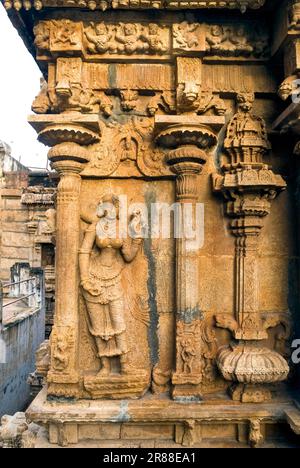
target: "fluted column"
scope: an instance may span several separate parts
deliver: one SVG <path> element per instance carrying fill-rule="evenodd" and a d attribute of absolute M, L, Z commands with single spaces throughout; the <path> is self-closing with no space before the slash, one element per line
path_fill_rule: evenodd
<path fill-rule="evenodd" d="M 176 321 L 177 325 L 176 344 L 176 365 L 172 380 L 174 398 L 186 397 L 201 398 L 201 392 L 200 387 L 202 366 L 200 356 L 201 352 L 200 345 L 200 327 L 201 313 L 199 307 L 198 280 L 199 274 L 197 248 L 191 246 L 191 242 L 187 235 L 185 209 L 188 204 L 193 217 L 189 221 L 192 228 L 196 228 L 196 221 L 195 217 L 197 197 L 197 184 L 198 176 L 202 170 L 201 159 L 196 163 L 185 161 L 171 165 L 171 169 L 176 175 L 176 200 L 180 204 L 181 222 L 181 231 L 176 241 Z M 183 150 L 176 150 L 179 157 Z M 195 149 L 191 150 L 195 153 Z"/>
<path fill-rule="evenodd" d="M 60 174 L 60 181 L 58 186 L 57 203 L 56 259 L 56 291 L 55 320 L 51 338 L 51 364 L 47 379 L 48 385 L 48 394 L 57 396 L 72 397 L 78 396 L 78 368 L 77 364 L 78 354 L 78 306 L 79 274 L 78 259 L 80 228 L 80 199 L 81 179 L 80 175 L 85 159 L 85 149 L 75 143 L 65 143 L 53 147 L 49 152 L 49 157 L 53 168 Z"/>
<path fill-rule="evenodd" d="M 199 276 L 199 246 L 197 242 L 197 229 L 202 229 L 197 224 L 197 207 L 199 176 L 207 159 L 207 152 L 216 142 L 216 135 L 206 127 L 174 126 L 161 132 L 157 139 L 160 144 L 173 148 L 168 153 L 167 162 L 176 178 L 177 223 L 176 241 L 176 356 L 175 369 L 172 376 L 172 395 L 174 399 L 183 400 L 200 400 L 203 365 L 202 351 L 201 347 L 202 315 L 199 304 L 199 292 L 198 288 Z M 192 231 L 196 237 L 191 237 Z"/>

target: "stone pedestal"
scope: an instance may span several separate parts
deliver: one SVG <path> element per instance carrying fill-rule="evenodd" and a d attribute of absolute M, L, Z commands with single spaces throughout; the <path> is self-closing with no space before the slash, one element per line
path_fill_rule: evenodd
<path fill-rule="evenodd" d="M 225 447 L 270 446 L 275 443 L 272 437 L 272 428 L 284 429 L 287 422 L 287 414 L 291 415 L 294 407 L 292 401 L 277 400 L 265 406 L 245 403 L 241 404 L 217 399 L 208 400 L 200 404 L 195 402 L 182 403 L 149 394 L 141 400 L 101 401 L 83 400 L 77 404 L 60 401 L 46 401 L 46 390 L 39 395 L 27 411 L 26 416 L 44 428 L 36 439 L 36 448 L 66 447 L 129 448 L 137 447 L 156 448 L 212 447 Z M 286 446 L 292 446 L 292 441 L 286 441 Z"/>

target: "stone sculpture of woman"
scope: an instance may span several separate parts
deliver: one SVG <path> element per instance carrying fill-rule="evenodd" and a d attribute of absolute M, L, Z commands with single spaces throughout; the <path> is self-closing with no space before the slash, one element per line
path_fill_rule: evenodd
<path fill-rule="evenodd" d="M 142 240 L 142 225 L 140 212 L 134 212 L 129 223 L 130 233 L 130 238 L 122 238 L 118 235 L 119 227 L 119 199 L 113 195 L 108 195 L 101 200 L 97 212 L 98 220 L 92 222 L 86 231 L 79 255 L 81 284 L 89 318 L 89 332 L 94 336 L 101 365 L 98 376 L 108 376 L 111 372 L 111 359 L 119 356 L 121 374 L 130 373 L 131 367 L 127 360 L 128 344 L 126 333 L 124 291 L 121 280 L 122 271 L 127 263 L 132 262 L 138 253 Z"/>

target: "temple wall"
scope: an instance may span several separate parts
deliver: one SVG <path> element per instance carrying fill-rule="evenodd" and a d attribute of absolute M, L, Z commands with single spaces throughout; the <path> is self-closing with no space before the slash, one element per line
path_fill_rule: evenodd
<path fill-rule="evenodd" d="M 21 204 L 22 189 L 9 188 L 7 189 L 1 189 L 1 253 L 0 268 L 1 279 L 7 281 L 10 276 L 10 268 L 17 262 L 25 262 L 30 260 L 32 255 L 32 243 L 30 235 L 27 228 L 27 224 L 30 218 L 30 215 L 27 207 Z"/>
<path fill-rule="evenodd" d="M 55 319 L 49 345 L 42 349 L 37 365 L 47 384 L 27 411 L 29 419 L 46 427 L 49 444 L 65 445 L 104 439 L 101 432 L 108 426 L 112 440 L 120 430 L 120 439 L 172 439 L 175 444 L 190 446 L 215 437 L 220 429 L 224 440 L 236 440 L 256 447 L 288 425 L 299 434 L 299 418 L 293 396 L 297 381 L 297 368 L 291 357 L 299 314 L 299 255 L 297 207 L 297 157 L 300 153 L 299 103 L 295 104 L 293 83 L 300 73 L 300 6 L 298 1 L 273 2 L 266 0 L 238 2 L 165 2 L 149 3 L 91 2 L 69 5 L 55 0 L 27 1 L 24 9 L 7 0 L 6 7 L 45 76 L 39 94 L 35 97 L 29 122 L 37 133 L 39 141 L 49 147 L 48 159 L 60 178 L 56 197 L 55 230 L 53 225 L 54 213 L 48 213 L 46 232 L 49 240 L 55 235 L 56 256 Z M 166 235 L 153 236 L 152 208 L 156 203 L 173 210 L 180 222 Z M 37 242 L 40 228 L 29 223 L 29 230 Z"/>
<path fill-rule="evenodd" d="M 33 313 L 29 313 L 20 320 L 16 319 L 17 320 L 3 329 L 1 333 L 1 341 L 5 343 L 5 363 L 0 364 L 1 373 L 0 384 L 0 417 L 6 414 L 13 414 L 18 411 L 22 411 L 27 407 L 31 400 L 30 395 L 30 387 L 27 381 L 29 374 L 35 369 L 35 353 L 44 339 L 45 331 L 45 311 L 44 304 L 42 308 Z"/>

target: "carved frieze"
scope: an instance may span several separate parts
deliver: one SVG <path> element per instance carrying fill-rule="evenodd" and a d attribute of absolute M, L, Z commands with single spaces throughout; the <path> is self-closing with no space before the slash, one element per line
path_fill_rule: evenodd
<path fill-rule="evenodd" d="M 43 8 L 68 7 L 88 8 L 92 11 L 98 9 L 104 11 L 109 8 L 116 9 L 171 9 L 222 8 L 220 9 L 229 8 L 235 8 L 245 12 L 248 8 L 257 9 L 265 4 L 265 0 L 216 0 L 212 2 L 208 0 L 203 1 L 197 0 L 173 0 L 169 1 L 165 0 L 101 0 L 98 2 L 95 0 L 26 0 L 3 0 L 4 7 L 8 10 L 13 8 L 18 11 L 22 9 L 29 10 L 33 8 L 38 11 L 42 10 Z"/>
<path fill-rule="evenodd" d="M 56 189 L 52 188 L 48 188 L 43 186 L 30 186 L 23 190 L 21 198 L 21 203 L 30 206 L 35 205 L 39 205 L 53 207 L 54 205 L 54 201 Z"/>
<path fill-rule="evenodd" d="M 45 60 L 49 54 L 54 55 L 61 53 L 69 55 L 82 55 L 86 60 L 103 59 L 108 59 L 112 60 L 118 57 L 147 57 L 154 59 L 169 60 L 171 54 L 182 54 L 221 57 L 228 59 L 235 58 L 258 60 L 268 58 L 269 54 L 270 37 L 268 27 L 256 22 L 245 22 L 239 25 L 229 23 L 221 24 L 208 24 L 184 21 L 180 23 L 144 23 L 128 21 L 116 23 L 104 21 L 76 22 L 64 19 L 65 20 L 55 20 L 41 21 L 34 26 L 35 42 L 38 60 Z"/>
<path fill-rule="evenodd" d="M 299 31 L 300 29 L 300 4 L 299 0 L 292 0 L 289 7 L 288 14 L 289 24 L 289 28 L 294 31 Z"/>
<path fill-rule="evenodd" d="M 170 41 L 168 28 L 152 23 L 144 25 L 133 23 L 106 24 L 103 22 L 98 24 L 90 23 L 84 30 L 87 53 L 92 54 L 104 54 L 131 55 L 135 54 L 146 55 L 160 55 L 170 51 Z"/>
<path fill-rule="evenodd" d="M 198 23 L 192 23 L 185 21 L 178 24 L 174 24 L 172 33 L 173 37 L 173 51 L 194 51 L 203 52 L 205 49 L 205 31 L 202 25 Z"/>
<path fill-rule="evenodd" d="M 252 24 L 241 24 L 229 25 L 215 24 L 217 25 L 206 26 L 206 41 L 207 53 L 214 56 L 235 57 L 251 57 L 262 58 L 268 56 L 269 52 L 269 36 L 267 27 L 262 28 L 261 26 Z"/>

